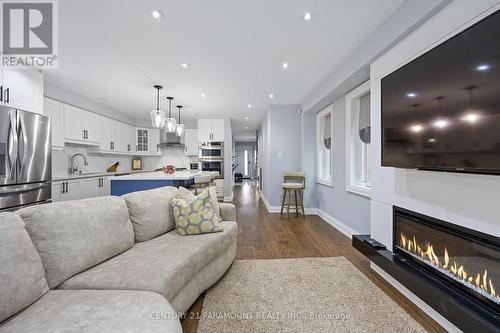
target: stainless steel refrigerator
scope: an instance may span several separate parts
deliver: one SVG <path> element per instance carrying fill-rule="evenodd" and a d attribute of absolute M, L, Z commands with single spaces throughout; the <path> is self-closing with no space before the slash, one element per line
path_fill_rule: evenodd
<path fill-rule="evenodd" d="M 49 202 L 51 198 L 51 128 L 50 117 L 2 106 L 0 106 L 0 211 L 13 211 L 26 206 Z"/>

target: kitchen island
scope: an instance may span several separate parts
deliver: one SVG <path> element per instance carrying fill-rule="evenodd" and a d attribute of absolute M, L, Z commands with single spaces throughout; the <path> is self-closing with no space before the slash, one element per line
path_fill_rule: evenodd
<path fill-rule="evenodd" d="M 194 183 L 195 176 L 201 174 L 199 171 L 179 171 L 172 174 L 166 174 L 162 171 L 158 171 L 156 172 L 149 172 L 112 177 L 110 178 L 111 186 L 111 195 L 119 196 L 128 193 L 138 191 L 151 189 L 166 186 L 173 186 L 177 187 L 182 186 L 188 188 Z"/>

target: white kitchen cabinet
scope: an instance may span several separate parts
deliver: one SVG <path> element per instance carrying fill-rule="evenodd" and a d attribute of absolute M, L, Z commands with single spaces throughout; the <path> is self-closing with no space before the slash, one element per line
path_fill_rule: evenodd
<path fill-rule="evenodd" d="M 111 188 L 110 181 L 108 177 L 102 177 L 98 178 L 98 196 L 107 196 L 111 195 Z"/>
<path fill-rule="evenodd" d="M 196 129 L 186 129 L 184 133 L 184 139 L 185 155 L 190 156 L 197 156 L 198 154 L 198 130 Z"/>
<path fill-rule="evenodd" d="M 68 104 L 64 104 L 64 138 L 66 142 L 78 143 L 96 146 L 99 145 L 99 133 L 98 126 L 99 122 L 102 117 L 94 113 Z"/>
<path fill-rule="evenodd" d="M 212 140 L 210 141 L 219 142 L 224 142 L 225 134 L 224 136 L 225 130 L 225 123 L 224 119 L 212 119 Z"/>
<path fill-rule="evenodd" d="M 39 70 L 28 70 L 10 69 L 3 66 L 2 71 L 2 80 L 0 81 L 1 93 L 0 104 L 26 111 L 43 114 L 43 73 Z"/>
<path fill-rule="evenodd" d="M 109 196 L 111 192 L 109 177 L 98 177 L 96 178 L 87 178 L 62 181 L 56 181 L 52 183 L 52 202 L 83 199 L 104 196 Z"/>
<path fill-rule="evenodd" d="M 136 128 L 136 155 L 156 155 L 160 154 L 159 151 L 160 134 L 159 129 L 151 128 Z"/>
<path fill-rule="evenodd" d="M 118 121 L 114 121 L 113 125 L 118 131 L 116 138 L 116 145 L 115 150 L 118 152 L 129 153 L 133 153 L 135 150 L 135 128 L 127 124 Z"/>
<path fill-rule="evenodd" d="M 44 100 L 44 115 L 50 117 L 51 121 L 52 150 L 62 150 L 64 147 L 64 122 L 63 107 L 63 103 L 56 100 L 45 97 Z"/>
<path fill-rule="evenodd" d="M 158 146 L 160 142 L 160 130 L 158 129 L 149 129 L 150 135 L 150 144 L 148 148 L 148 152 L 151 154 L 159 154 L 160 150 Z"/>
<path fill-rule="evenodd" d="M 63 201 L 76 200 L 81 198 L 80 181 L 78 180 L 68 180 L 66 181 L 52 182 L 52 202 Z"/>
<path fill-rule="evenodd" d="M 212 127 L 212 120 L 210 119 L 199 119 L 198 122 L 198 137 L 199 141 L 203 142 L 207 142 L 211 141 Z"/>
<path fill-rule="evenodd" d="M 92 198 L 97 197 L 99 196 L 98 185 L 98 178 L 89 178 L 87 179 L 83 179 L 79 180 L 80 184 L 80 195 L 79 199 Z"/>
<path fill-rule="evenodd" d="M 198 119 L 198 140 L 202 142 L 224 142 L 224 119 Z"/>

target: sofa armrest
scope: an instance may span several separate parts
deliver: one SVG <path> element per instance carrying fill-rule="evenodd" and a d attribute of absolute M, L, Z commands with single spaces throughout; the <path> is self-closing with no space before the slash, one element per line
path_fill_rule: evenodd
<path fill-rule="evenodd" d="M 220 203 L 220 213 L 222 220 L 227 221 L 236 221 L 236 206 L 230 203 Z"/>

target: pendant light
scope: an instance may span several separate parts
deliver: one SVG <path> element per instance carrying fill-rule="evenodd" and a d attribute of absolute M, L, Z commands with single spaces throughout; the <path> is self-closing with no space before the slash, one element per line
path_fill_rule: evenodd
<path fill-rule="evenodd" d="M 160 85 L 154 85 L 154 87 L 157 91 L 157 98 L 156 109 L 151 112 L 151 116 L 152 126 L 156 128 L 160 128 L 164 126 L 165 116 L 165 112 L 159 109 L 159 99 L 160 91 L 163 87 Z"/>
<path fill-rule="evenodd" d="M 168 118 L 166 118 L 164 123 L 165 125 L 165 131 L 168 133 L 172 133 L 175 131 L 176 125 L 177 122 L 176 122 L 175 118 L 172 118 L 172 101 L 174 98 L 169 96 L 167 99 L 169 103 L 169 109 Z"/>
<path fill-rule="evenodd" d="M 185 125 L 180 122 L 180 117 L 181 109 L 184 107 L 181 105 L 177 105 L 177 107 L 179 110 L 178 124 L 175 127 L 175 134 L 177 137 L 181 137 L 183 134 L 185 129 Z"/>

